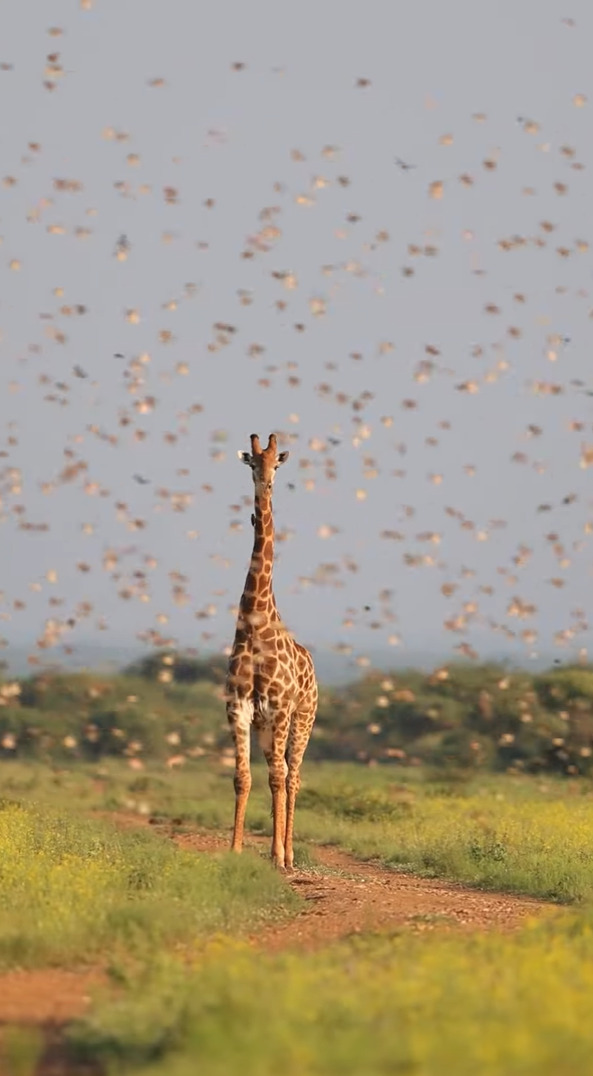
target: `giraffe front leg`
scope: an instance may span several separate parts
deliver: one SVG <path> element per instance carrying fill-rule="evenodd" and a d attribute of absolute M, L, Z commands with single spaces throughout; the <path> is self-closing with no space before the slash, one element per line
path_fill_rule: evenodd
<path fill-rule="evenodd" d="M 284 870 L 284 842 L 286 826 L 286 784 L 287 768 L 285 756 L 289 718 L 281 712 L 271 711 L 266 704 L 262 708 L 263 718 L 258 728 L 258 739 L 268 766 L 269 785 L 272 796 L 273 833 L 271 853 L 272 864 L 278 869 Z"/>
<path fill-rule="evenodd" d="M 285 869 L 292 872 L 294 868 L 293 833 L 296 802 L 297 795 L 300 787 L 300 770 L 308 742 L 313 721 L 300 719 L 298 713 L 293 717 L 288 744 L 288 761 L 286 782 L 287 794 L 286 824 L 285 839 Z"/>
<path fill-rule="evenodd" d="M 280 757 L 273 757 L 269 764 L 269 784 L 272 796 L 273 830 L 271 857 L 274 867 L 281 870 L 285 870 L 285 853 L 284 844 L 286 829 L 286 817 L 287 797 L 286 782 L 287 768 L 283 752 Z"/>
<path fill-rule="evenodd" d="M 272 863 L 277 869 L 284 870 L 285 861 L 284 846 L 286 827 L 286 786 L 287 766 L 285 758 L 286 738 L 286 733 L 279 735 L 280 730 L 267 728 L 260 732 L 260 742 L 267 762 L 269 775 L 269 785 L 272 797 L 273 835 L 272 840 L 271 855 Z M 280 728 L 285 723 L 281 721 Z"/>
<path fill-rule="evenodd" d="M 284 859 L 285 865 L 285 869 L 291 873 L 294 869 L 293 833 L 296 799 L 300 786 L 300 777 L 299 766 L 294 766 L 289 762 L 286 782 L 287 786 L 287 803 Z"/>
<path fill-rule="evenodd" d="M 234 823 L 231 850 L 238 853 L 242 850 L 246 809 L 252 781 L 250 766 L 250 733 L 253 714 L 253 705 L 247 700 L 232 700 L 227 703 L 227 715 L 230 725 L 235 747 L 235 773 L 234 778 L 235 800 L 235 808 Z"/>

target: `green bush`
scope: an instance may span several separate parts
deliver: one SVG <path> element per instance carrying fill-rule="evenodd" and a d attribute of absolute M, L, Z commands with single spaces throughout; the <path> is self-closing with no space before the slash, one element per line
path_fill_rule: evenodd
<path fill-rule="evenodd" d="M 163 671 L 170 670 L 177 684 L 194 684 L 204 680 L 217 684 L 223 684 L 226 676 L 227 660 L 221 656 L 211 656 L 206 659 L 200 659 L 190 654 L 167 650 L 161 650 L 146 656 L 131 664 L 125 671 L 130 675 L 142 677 L 149 680 L 158 680 Z"/>
<path fill-rule="evenodd" d="M 408 668 L 391 674 L 373 671 L 354 683 L 338 688 L 321 687 L 318 714 L 307 756 L 310 760 L 344 760 L 406 766 L 428 763 L 431 767 L 535 772 L 552 771 L 573 775 L 593 773 L 593 669 L 582 666 L 558 667 L 536 675 L 491 663 L 479 665 L 456 663 L 430 674 Z M 94 760 L 110 755 L 164 760 L 174 756 L 193 757 L 230 751 L 231 743 L 224 707 L 225 660 L 218 656 L 208 660 L 164 650 L 147 656 L 118 675 L 43 673 L 12 684 L 0 684 L 0 757 L 29 756 Z"/>
<path fill-rule="evenodd" d="M 192 684 L 162 683 L 122 674 L 111 677 L 82 673 L 78 674 L 44 674 L 22 681 L 20 695 L 7 700 L 9 704 L 0 709 L 0 757 L 32 756 L 94 760 L 107 755 L 161 759 L 185 753 L 198 755 L 218 750 L 228 744 L 228 730 L 220 688 L 205 680 Z"/>

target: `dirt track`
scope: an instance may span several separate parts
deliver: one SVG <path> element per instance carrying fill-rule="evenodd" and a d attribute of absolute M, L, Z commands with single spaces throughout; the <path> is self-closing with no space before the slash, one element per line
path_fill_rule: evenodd
<path fill-rule="evenodd" d="M 530 898 L 481 891 L 460 885 L 393 871 L 360 861 L 336 848 L 315 846 L 315 857 L 321 869 L 297 872 L 288 877 L 289 882 L 306 902 L 305 908 L 298 916 L 283 924 L 267 927 L 252 935 L 253 942 L 273 950 L 294 948 L 312 950 L 344 937 L 366 931 L 394 932 L 404 929 L 416 931 L 457 929 L 474 930 L 508 930 L 516 927 L 527 918 L 549 913 L 552 906 Z M 201 852 L 226 850 L 228 844 L 226 836 L 203 833 L 171 834 L 179 846 Z M 269 839 L 248 837 L 245 850 L 267 848 Z M 157 831 L 166 832 L 164 827 L 156 826 Z"/>
<path fill-rule="evenodd" d="M 253 944 L 271 951 L 289 949 L 314 950 L 341 938 L 366 931 L 394 932 L 409 931 L 493 930 L 506 931 L 517 927 L 528 918 L 551 913 L 552 906 L 529 898 L 480 891 L 459 885 L 391 871 L 372 864 L 365 864 L 332 847 L 315 847 L 315 858 L 319 866 L 315 870 L 295 872 L 288 881 L 305 900 L 305 908 L 294 918 L 278 925 L 267 925 L 251 935 Z M 36 1025 L 52 1031 L 83 1013 L 89 1004 L 91 992 L 105 980 L 100 970 L 49 969 L 34 971 L 16 971 L 0 976 L 0 1036 L 2 1024 Z M 213 854 L 228 848 L 227 835 L 200 832 L 180 833 L 167 824 L 155 824 L 154 830 L 172 839 L 182 848 Z M 111 815 L 122 826 L 147 824 L 135 815 Z M 245 850 L 267 847 L 268 839 L 248 837 Z M 44 1066 L 44 1073 L 60 1071 Z"/>

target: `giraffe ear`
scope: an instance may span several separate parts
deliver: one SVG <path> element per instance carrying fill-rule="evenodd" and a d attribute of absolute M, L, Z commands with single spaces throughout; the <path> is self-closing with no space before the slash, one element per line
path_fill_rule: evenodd
<path fill-rule="evenodd" d="M 245 451 L 238 450 L 237 455 L 240 460 L 249 466 L 251 463 L 251 457 L 249 453 Z"/>
<path fill-rule="evenodd" d="M 282 451 L 278 456 L 278 465 L 284 464 L 283 463 L 287 460 L 289 456 L 289 452 L 287 451 Z"/>

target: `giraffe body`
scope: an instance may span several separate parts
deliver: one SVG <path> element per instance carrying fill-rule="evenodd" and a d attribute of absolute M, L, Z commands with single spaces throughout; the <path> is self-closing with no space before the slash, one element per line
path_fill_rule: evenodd
<path fill-rule="evenodd" d="M 280 868 L 293 869 L 293 828 L 296 797 L 300 782 L 300 769 L 316 715 L 318 692 L 312 658 L 306 649 L 295 641 L 278 614 L 272 588 L 272 574 L 274 554 L 274 533 L 271 494 L 275 472 L 288 453 L 277 454 L 275 436 L 271 434 L 267 449 L 262 451 L 257 436 L 251 435 L 252 453 L 240 453 L 242 459 L 251 467 L 255 486 L 254 543 L 250 565 L 240 604 L 226 687 L 227 713 L 235 746 L 235 818 L 232 847 L 237 853 L 242 848 L 245 812 L 251 784 L 250 757 L 251 726 L 255 730 L 268 766 L 273 809 L 272 861 Z"/>

